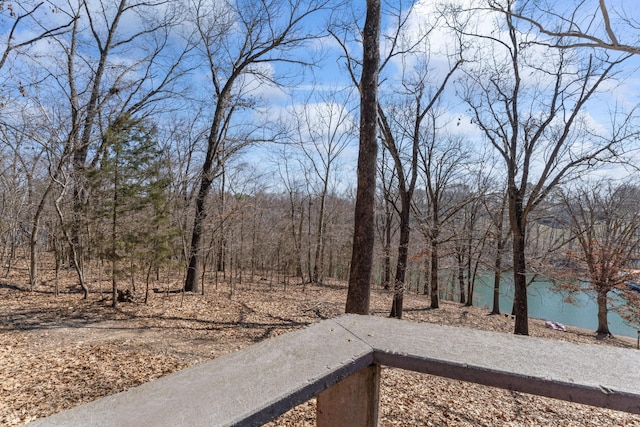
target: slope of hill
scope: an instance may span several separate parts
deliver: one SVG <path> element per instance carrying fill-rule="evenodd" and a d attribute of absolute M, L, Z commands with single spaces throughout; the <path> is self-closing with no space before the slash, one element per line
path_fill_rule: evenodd
<path fill-rule="evenodd" d="M 66 291 L 56 298 L 44 286 L 31 293 L 8 282 L 0 285 L 0 425 L 15 426 L 106 395 L 121 391 L 193 364 L 228 353 L 260 341 L 342 313 L 347 285 L 333 282 L 322 286 L 272 285 L 264 281 L 255 284 L 209 286 L 205 296 L 172 292 L 151 293 L 148 304 L 123 302 L 117 311 L 109 307 L 108 294 L 93 293 L 86 302 L 77 294 Z M 640 416 L 636 416 L 393 369 L 384 369 L 381 396 L 381 425 L 510 426 L 514 425 L 601 426 L 640 426 Z M 438 310 L 429 309 L 427 299 L 418 295 L 406 295 L 404 319 L 499 331 L 511 334 L 514 323 L 510 316 L 488 316 L 487 311 L 444 301 Z M 634 340 L 615 338 L 597 341 L 591 332 L 570 328 L 566 333 L 545 328 L 543 320 L 532 320 L 531 335 L 580 342 L 627 347 L 635 347 Z M 312 399 L 271 422 L 271 426 L 305 426 L 314 424 L 315 403 Z M 386 316 L 392 296 L 383 290 L 374 290 L 372 297 L 373 315 Z"/>

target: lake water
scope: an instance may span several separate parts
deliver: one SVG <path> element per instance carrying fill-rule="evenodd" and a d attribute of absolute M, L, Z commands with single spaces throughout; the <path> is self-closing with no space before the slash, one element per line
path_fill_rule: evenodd
<path fill-rule="evenodd" d="M 563 323 L 568 326 L 573 326 L 593 331 L 597 330 L 597 305 L 594 299 L 584 292 L 579 293 L 574 296 L 575 305 L 562 301 L 566 295 L 553 291 L 549 282 L 535 282 L 528 287 L 528 301 L 529 317 Z M 474 306 L 491 308 L 493 303 L 493 277 L 477 280 L 474 295 Z M 638 338 L 638 331 L 627 325 L 617 313 L 609 311 L 608 318 L 610 331 L 614 335 L 619 335 Z M 500 307 L 502 313 L 510 313 L 512 308 L 514 288 L 512 283 L 503 283 L 501 286 Z"/>

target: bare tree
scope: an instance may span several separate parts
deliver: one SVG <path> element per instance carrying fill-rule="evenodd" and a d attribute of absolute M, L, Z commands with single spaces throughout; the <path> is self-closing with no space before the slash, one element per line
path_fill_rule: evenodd
<path fill-rule="evenodd" d="M 493 298 L 491 315 L 500 315 L 500 288 L 503 273 L 508 270 L 503 265 L 503 259 L 510 236 L 510 228 L 505 231 L 505 216 L 508 198 L 505 189 L 500 189 L 499 191 L 495 191 L 484 199 L 485 208 L 490 217 L 492 239 L 491 237 L 490 241 L 495 249 L 493 260 L 493 272 L 494 276 L 493 285 Z"/>
<path fill-rule="evenodd" d="M 387 150 L 382 150 L 379 163 L 379 193 L 377 207 L 376 221 L 379 238 L 383 249 L 383 273 L 382 282 L 384 290 L 389 290 L 392 284 L 391 279 L 391 250 L 392 240 L 397 231 L 397 223 L 396 219 L 397 215 L 398 195 L 393 189 L 397 187 L 397 178 L 394 164 Z"/>
<path fill-rule="evenodd" d="M 277 166 L 278 172 L 283 185 L 288 197 L 288 217 L 287 233 L 291 234 L 293 246 L 293 263 L 295 267 L 295 275 L 300 278 L 301 282 L 305 284 L 302 256 L 303 252 L 302 243 L 302 238 L 305 215 L 305 198 L 301 189 L 301 184 L 295 178 L 295 174 L 290 163 L 290 158 L 293 156 L 285 145 L 274 160 Z"/>
<path fill-rule="evenodd" d="M 5 261 L 6 256 L 6 267 L 5 276 L 9 274 L 18 255 L 17 250 L 23 243 L 33 235 L 24 225 L 31 213 L 35 197 L 35 189 L 42 166 L 40 161 L 43 156 L 43 150 L 28 137 L 29 132 L 5 125 L 2 129 L 2 144 L 0 166 L 0 186 L 2 194 L 0 205 L 1 218 L 0 223 L 0 240 L 3 244 L 0 260 Z"/>
<path fill-rule="evenodd" d="M 378 72 L 380 57 L 380 46 L 381 0 L 367 0 L 366 18 L 363 30 L 363 49 L 362 72 L 359 86 L 360 92 L 360 137 L 357 176 L 358 180 L 356 198 L 354 230 L 348 292 L 345 312 L 369 315 L 371 277 L 375 236 L 375 198 L 376 186 L 377 138 Z"/>
<path fill-rule="evenodd" d="M 563 217 L 565 226 L 570 230 L 571 235 L 577 242 L 578 249 L 566 249 L 566 264 L 557 266 L 565 272 L 563 279 L 573 279 L 569 283 L 573 290 L 579 289 L 584 278 L 588 279 L 584 284 L 595 293 L 598 310 L 597 316 L 598 324 L 596 332 L 598 337 L 611 336 L 607 318 L 610 304 L 609 294 L 614 291 L 632 296 L 634 292 L 626 287 L 626 283 L 635 279 L 630 272 L 633 266 L 631 263 L 640 248 L 640 213 L 637 208 L 640 198 L 640 191 L 639 187 L 623 184 L 615 184 L 609 182 L 587 182 L 573 189 L 567 189 L 562 192 L 561 200 L 566 213 Z"/>
<path fill-rule="evenodd" d="M 27 112 L 28 104 L 20 100 L 9 101 L 8 87 L 15 89 L 16 97 L 31 98 L 31 92 L 38 89 L 36 83 L 41 79 L 37 77 L 31 82 L 31 78 L 36 72 L 23 64 L 37 59 L 33 47 L 49 41 L 53 37 L 58 37 L 67 32 L 76 18 L 66 16 L 47 6 L 44 1 L 26 1 L 21 2 L 0 2 L 0 22 L 7 28 L 4 48 L 0 54 L 0 69 L 8 69 L 2 77 L 7 79 L 8 84 L 3 84 L 7 93 L 3 94 L 3 105 L 12 105 L 24 108 L 17 116 L 22 116 L 23 123 L 15 123 L 16 115 L 3 108 L 3 116 L 0 120 L 6 128 L 5 132 L 21 131 L 24 137 L 31 141 L 41 154 L 46 154 L 46 144 L 42 145 L 46 137 L 35 127 L 47 120 L 41 120 L 43 110 Z M 40 234 L 39 221 L 34 221 L 29 231 L 29 236 L 31 251 L 30 286 L 32 290 L 37 282 L 36 244 Z M 30 194 L 35 200 L 30 200 L 36 207 L 34 216 L 38 219 L 44 210 L 44 203 L 38 203 L 35 199 L 40 195 Z M 35 169 L 38 162 L 30 162 Z M 35 105 L 40 104 L 36 98 Z M 28 182 L 31 175 L 27 174 Z M 21 77 L 16 80 L 16 75 Z"/>
<path fill-rule="evenodd" d="M 638 32 L 640 21 L 634 16 L 634 12 L 627 9 L 624 2 L 615 2 L 604 0 L 585 0 L 562 3 L 553 3 L 537 0 L 524 1 L 516 10 L 511 11 L 513 17 L 530 25 L 545 38 L 536 40 L 533 43 L 559 48 L 567 49 L 588 47 L 635 54 L 640 54 L 640 39 Z M 502 8 L 494 2 L 489 3 L 497 9 Z"/>
<path fill-rule="evenodd" d="M 429 91 L 426 79 L 427 74 L 426 70 L 421 70 L 417 81 L 412 84 L 405 82 L 408 96 L 411 100 L 405 111 L 392 119 L 399 127 L 399 133 L 394 135 L 394 129 L 385 110 L 380 105 L 378 113 L 383 143 L 393 159 L 397 175 L 398 189 L 400 201 L 399 216 L 400 240 L 398 246 L 398 254 L 396 272 L 394 284 L 394 296 L 390 316 L 402 318 L 403 295 L 407 265 L 408 251 L 410 236 L 410 221 L 412 198 L 417 184 L 419 155 L 422 146 L 432 143 L 434 139 L 433 135 L 436 131 L 435 116 L 433 109 L 444 90 L 449 79 L 462 62 L 458 61 L 449 70 L 440 86 L 434 91 Z M 406 146 L 407 152 L 403 154 L 403 145 Z"/>
<path fill-rule="evenodd" d="M 33 45 L 49 38 L 57 36 L 66 32 L 76 18 L 64 19 L 58 25 L 48 26 L 44 23 L 49 20 L 55 22 L 56 20 L 51 18 L 51 16 L 47 17 L 47 10 L 51 15 L 56 13 L 55 7 L 50 10 L 49 5 L 45 5 L 45 1 L 33 1 L 29 0 L 18 2 L 3 1 L 0 1 L 0 22 L 4 28 L 9 28 L 6 32 L 6 41 L 3 42 L 4 49 L 0 54 L 0 70 L 4 67 L 13 53 L 22 50 L 26 50 Z M 25 90 L 21 82 L 18 89 Z"/>
<path fill-rule="evenodd" d="M 192 3 L 193 23 L 200 40 L 200 47 L 211 81 L 210 97 L 215 103 L 207 137 L 207 147 L 201 172 L 199 188 L 195 199 L 196 207 L 190 245 L 188 269 L 184 289 L 190 291 L 199 292 L 199 281 L 202 252 L 203 226 L 207 212 L 207 198 L 214 180 L 220 173 L 225 162 L 250 143 L 264 139 L 263 135 L 257 135 L 258 128 L 244 129 L 244 135 L 231 135 L 234 113 L 252 106 L 250 91 L 255 90 L 257 82 L 275 83 L 276 76 L 269 74 L 267 64 L 285 63 L 302 65 L 302 61 L 294 59 L 288 54 L 311 39 L 313 35 L 306 32 L 304 24 L 327 4 L 326 0 L 266 1 L 247 0 L 233 3 L 223 2 L 212 3 L 199 0 Z"/>
<path fill-rule="evenodd" d="M 123 0 L 115 4 L 104 2 L 93 3 L 80 0 L 55 7 L 55 13 L 70 22 L 66 31 L 46 30 L 45 19 L 39 21 L 42 29 L 52 36 L 47 52 L 30 55 L 24 61 L 25 67 L 34 70 L 34 84 L 24 90 L 27 97 L 32 89 L 39 92 L 32 97 L 40 102 L 44 94 L 50 103 L 39 110 L 57 133 L 47 140 L 40 138 L 48 153 L 50 177 L 39 203 L 32 222 L 33 235 L 37 235 L 40 223 L 40 217 L 54 186 L 64 182 L 66 186 L 70 184 L 63 174 L 69 163 L 73 165 L 73 197 L 75 209 L 70 243 L 76 246 L 78 268 L 83 268 L 82 206 L 89 200 L 84 185 L 84 174 L 99 167 L 100 161 L 109 143 L 104 136 L 111 123 L 125 116 L 146 116 L 156 112 L 149 107 L 174 96 L 177 83 L 186 70 L 179 67 L 191 47 L 188 43 L 177 47 L 170 35 L 177 18 L 173 2 L 130 2 Z M 37 254 L 32 244 L 31 281 L 34 285 L 37 280 Z M 119 25 L 123 19 L 129 19 L 137 24 L 130 27 Z M 80 283 L 87 294 L 86 283 Z"/>
<path fill-rule="evenodd" d="M 313 268 L 310 281 L 316 283 L 322 283 L 324 272 L 324 263 L 326 220 L 327 215 L 326 206 L 329 193 L 333 186 L 332 181 L 339 165 L 340 156 L 350 142 L 355 126 L 352 114 L 348 109 L 352 92 L 350 90 L 343 93 L 336 91 L 326 94 L 319 94 L 318 102 L 312 102 L 309 98 L 301 108 L 293 109 L 298 122 L 296 126 L 298 133 L 296 143 L 304 154 L 309 163 L 310 168 L 318 182 L 318 186 L 315 190 L 317 202 L 317 221 L 315 238 Z"/>
<path fill-rule="evenodd" d="M 424 200 L 415 200 L 414 207 L 421 232 L 427 242 L 429 249 L 429 287 L 425 286 L 424 292 L 430 294 L 430 307 L 439 308 L 439 299 L 438 292 L 440 249 L 441 245 L 453 238 L 453 234 L 444 234 L 446 224 L 453 220 L 459 212 L 469 200 L 467 191 L 460 191 L 460 185 L 465 172 L 464 164 L 469 161 L 469 153 L 461 137 L 438 135 L 434 132 L 429 139 L 424 142 L 420 152 L 420 163 L 421 179 L 424 184 Z"/>
<path fill-rule="evenodd" d="M 490 219 L 490 213 L 485 209 L 488 192 L 487 177 L 483 170 L 467 173 L 468 178 L 467 185 L 462 188 L 467 190 L 461 201 L 462 205 L 456 219 L 450 223 L 455 247 L 454 254 L 457 263 L 459 292 L 459 302 L 468 306 L 472 306 L 474 297 L 475 285 L 481 266 L 486 263 L 485 248 L 488 242 L 492 226 Z"/>
<path fill-rule="evenodd" d="M 474 34 L 483 44 L 489 42 L 495 49 L 481 51 L 482 55 L 491 54 L 495 59 L 475 68 L 469 67 L 464 97 L 471 110 L 474 122 L 479 126 L 486 138 L 503 159 L 507 176 L 508 209 L 513 240 L 513 260 L 515 291 L 514 306 L 516 319 L 514 333 L 528 335 L 528 330 L 526 236 L 529 216 L 557 185 L 578 173 L 593 168 L 598 162 L 615 157 L 622 148 L 621 142 L 630 137 L 627 118 L 608 135 L 599 135 L 590 128 L 581 113 L 588 102 L 628 55 L 616 58 L 599 58 L 593 54 L 580 56 L 578 52 L 547 50 L 532 47 L 526 43 L 531 37 L 516 25 L 513 15 L 514 1 L 508 0 L 502 5 L 494 5 L 499 12 L 504 30 L 498 29 L 499 34 Z M 473 36 L 472 32 L 461 29 L 465 34 Z M 544 64 L 539 59 L 542 54 L 545 58 Z"/>
<path fill-rule="evenodd" d="M 188 232 L 190 225 L 190 221 L 193 216 L 193 201 L 197 188 L 198 177 L 197 173 L 198 145 L 205 137 L 206 132 L 202 127 L 203 113 L 202 109 L 195 109 L 191 114 L 176 118 L 163 125 L 164 132 L 158 134 L 164 138 L 163 145 L 169 148 L 167 154 L 172 160 L 172 167 L 170 171 L 170 182 L 173 187 L 170 193 L 173 197 L 172 205 L 176 208 L 176 212 L 173 216 L 180 230 L 180 244 L 175 256 L 183 263 L 186 271 L 189 247 Z"/>
<path fill-rule="evenodd" d="M 387 67 L 392 68 L 396 61 L 403 64 L 400 68 L 401 78 L 397 81 L 399 89 L 386 91 L 390 95 L 378 101 L 378 124 L 383 145 L 389 153 L 395 170 L 395 180 L 398 186 L 399 204 L 394 207 L 399 217 L 399 238 L 397 263 L 394 282 L 394 296 L 390 316 L 401 318 L 410 236 L 411 203 L 418 176 L 418 156 L 419 148 L 428 134 L 431 124 L 426 118 L 431 113 L 445 89 L 448 81 L 462 61 L 455 57 L 449 68 L 445 71 L 440 83 L 432 85 L 429 80 L 434 69 L 430 65 L 429 46 L 428 35 L 437 26 L 438 19 L 428 22 L 421 22 L 422 26 L 415 36 L 410 26 L 413 9 L 404 10 L 401 5 L 389 4 L 389 14 L 394 27 L 384 35 L 386 54 L 381 61 L 378 73 L 383 73 Z M 333 32 L 334 37 L 343 49 L 346 60 L 347 69 L 354 84 L 358 84 L 356 79 L 357 69 L 365 67 L 350 54 L 346 41 Z M 389 101 L 395 97 L 401 101 Z M 389 197 L 385 202 L 392 202 Z"/>

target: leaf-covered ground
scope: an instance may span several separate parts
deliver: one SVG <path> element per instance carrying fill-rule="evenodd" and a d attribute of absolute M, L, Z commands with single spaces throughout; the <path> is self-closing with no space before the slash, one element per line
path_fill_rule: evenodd
<path fill-rule="evenodd" d="M 123 302 L 117 311 L 109 307 L 108 293 L 93 293 L 87 301 L 68 289 L 56 298 L 48 286 L 40 285 L 32 293 L 16 278 L 0 282 L 0 425 L 15 426 L 129 388 L 180 369 L 239 349 L 260 341 L 342 313 L 346 294 L 346 285 L 332 282 L 323 286 L 271 284 L 265 280 L 250 284 L 234 284 L 232 293 L 228 284 L 207 287 L 205 296 L 172 292 L 151 293 L 148 304 Z M 383 369 L 380 426 L 640 426 L 640 416 L 610 411 L 394 369 Z M 464 307 L 456 303 L 443 302 L 440 309 L 430 310 L 425 296 L 406 295 L 404 319 L 492 330 L 510 333 L 513 327 L 511 316 L 487 316 L 487 310 Z M 565 333 L 545 329 L 543 321 L 531 320 L 531 335 L 574 341 L 635 348 L 634 340 L 612 338 L 596 341 L 593 333 L 571 328 Z M 311 399 L 268 424 L 272 426 L 312 426 L 315 418 L 315 402 Z M 382 290 L 373 290 L 372 305 L 375 315 L 387 316 L 392 295 Z"/>

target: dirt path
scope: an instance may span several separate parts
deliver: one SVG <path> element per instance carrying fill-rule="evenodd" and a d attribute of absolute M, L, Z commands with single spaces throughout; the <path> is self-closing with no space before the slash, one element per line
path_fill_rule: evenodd
<path fill-rule="evenodd" d="M 122 304 L 120 310 L 114 310 L 97 294 L 84 301 L 75 293 L 65 293 L 56 298 L 45 289 L 29 292 L 5 284 L 0 286 L 0 425 L 14 426 L 139 384 L 196 363 L 204 361 L 323 319 L 341 314 L 346 293 L 344 285 L 279 288 L 256 284 L 235 287 L 233 297 L 223 286 L 205 296 L 174 293 L 152 294 L 148 304 Z M 381 425 L 506 426 L 535 425 L 568 426 L 601 425 L 640 426 L 640 417 L 525 395 L 386 368 L 383 373 L 381 412 Z M 487 316 L 486 311 L 444 302 L 441 309 L 430 310 L 423 296 L 406 295 L 406 319 L 487 329 L 510 333 L 513 327 L 511 316 Z M 633 340 L 615 339 L 596 342 L 591 332 L 577 330 L 561 333 L 544 328 L 542 321 L 532 321 L 531 334 L 573 341 L 632 347 Z M 312 399 L 269 424 L 305 426 L 314 423 L 315 403 Z M 371 298 L 375 315 L 386 315 L 390 301 L 389 293 L 377 289 Z"/>

